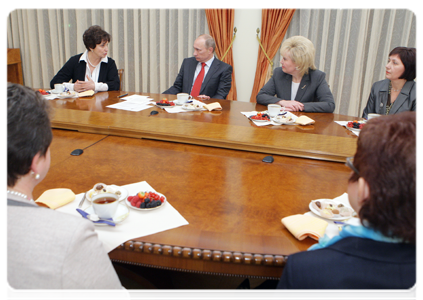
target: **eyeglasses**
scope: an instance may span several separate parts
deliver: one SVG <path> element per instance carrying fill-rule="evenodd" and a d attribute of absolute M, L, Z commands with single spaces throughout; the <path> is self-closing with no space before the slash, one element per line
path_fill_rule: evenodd
<path fill-rule="evenodd" d="M 355 167 L 353 164 L 354 157 L 352 156 L 347 158 L 346 157 L 346 161 L 345 165 L 347 166 L 358 175 L 360 176 L 359 172 Z"/>

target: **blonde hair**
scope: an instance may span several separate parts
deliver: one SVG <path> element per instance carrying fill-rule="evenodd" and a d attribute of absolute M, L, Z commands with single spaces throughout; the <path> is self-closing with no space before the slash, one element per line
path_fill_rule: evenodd
<path fill-rule="evenodd" d="M 282 56 L 287 53 L 295 64 L 301 76 L 308 73 L 309 69 L 315 70 L 316 68 L 314 63 L 315 57 L 315 49 L 313 43 L 308 39 L 302 36 L 294 36 L 287 39 L 282 44 L 280 52 Z"/>

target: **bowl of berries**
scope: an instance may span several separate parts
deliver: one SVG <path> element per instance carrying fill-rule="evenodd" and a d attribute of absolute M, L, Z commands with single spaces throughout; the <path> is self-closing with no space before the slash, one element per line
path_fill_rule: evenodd
<path fill-rule="evenodd" d="M 156 101 L 156 106 L 163 108 L 170 107 L 172 107 L 176 105 L 174 102 L 175 101 L 170 101 L 165 98 L 163 98 L 163 99 L 157 102 Z"/>
<path fill-rule="evenodd" d="M 136 194 L 132 196 L 128 196 L 126 200 L 125 199 L 127 206 L 128 206 L 136 210 L 140 210 L 143 211 L 156 209 L 160 208 L 164 205 L 166 201 L 166 197 L 162 194 L 154 191 L 141 191 Z"/>
<path fill-rule="evenodd" d="M 365 125 L 365 121 L 359 121 L 356 120 L 348 122 L 346 128 L 352 131 L 360 131 L 363 127 Z"/>
<path fill-rule="evenodd" d="M 266 113 L 260 113 L 260 112 L 255 115 L 250 116 L 249 119 L 253 121 L 261 122 L 265 122 L 270 121 L 270 116 Z"/>

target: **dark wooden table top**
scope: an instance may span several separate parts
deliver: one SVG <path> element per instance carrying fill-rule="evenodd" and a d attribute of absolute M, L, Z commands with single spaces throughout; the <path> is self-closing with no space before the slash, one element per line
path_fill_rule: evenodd
<path fill-rule="evenodd" d="M 204 103 L 220 102 L 222 111 L 209 111 L 177 113 L 173 114 L 156 107 L 137 112 L 114 109 L 106 106 L 125 100 L 117 97 L 126 92 L 100 92 L 91 97 L 55 100 L 50 101 L 55 110 L 52 126 L 56 128 L 77 130 L 81 132 L 108 134 L 121 136 L 152 139 L 247 151 L 342 162 L 348 157 L 355 153 L 357 136 L 333 121 L 351 121 L 355 117 L 326 113 L 294 113 L 298 115 L 306 115 L 315 120 L 315 124 L 306 126 L 295 125 L 267 126 L 256 126 L 240 112 L 257 111 L 265 111 L 267 107 L 255 103 L 236 101 L 211 99 Z M 150 96 L 157 102 L 165 97 L 171 100 L 177 99 L 175 95 L 152 94 L 142 94 Z M 159 110 L 159 115 L 150 116 L 151 110 Z"/>
<path fill-rule="evenodd" d="M 58 188 L 69 188 L 77 194 L 87 191 L 97 182 L 109 184 L 124 185 L 145 180 L 154 188 L 167 196 L 169 202 L 188 221 L 189 225 L 128 241 L 110 253 L 112 260 L 148 266 L 213 274 L 227 274 L 266 278 L 280 278 L 286 255 L 307 249 L 315 241 L 310 238 L 300 241 L 294 238 L 280 222 L 284 216 L 307 213 L 309 201 L 320 198 L 333 198 L 345 193 L 350 171 L 343 163 L 275 155 L 273 163 L 263 163 L 264 153 L 164 141 L 116 136 L 111 135 L 100 141 L 105 135 L 53 129 L 54 136 L 51 148 L 51 168 L 45 179 L 35 188 L 33 196 L 37 198 L 45 189 Z M 234 119 L 230 123 L 244 128 L 256 128 L 250 122 L 239 117 L 240 113 L 234 112 Z M 186 113 L 176 117 L 192 122 L 200 116 Z M 298 132 L 299 128 L 289 127 L 285 129 L 262 129 L 267 132 L 286 131 Z M 85 149 L 81 156 L 70 156 L 71 151 L 77 148 Z M 134 115 L 117 111 L 107 115 L 113 117 Z M 175 120 L 176 116 L 162 113 L 160 119 Z M 81 102 L 88 104 L 90 100 L 75 100 L 72 105 Z M 325 135 L 325 129 L 321 128 L 322 134 L 309 134 L 319 136 Z M 341 125 L 333 135 L 340 134 Z M 345 139 L 353 139 L 346 134 Z"/>

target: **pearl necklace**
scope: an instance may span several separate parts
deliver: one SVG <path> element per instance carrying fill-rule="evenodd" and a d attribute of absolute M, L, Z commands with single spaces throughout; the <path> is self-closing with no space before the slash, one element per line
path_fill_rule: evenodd
<path fill-rule="evenodd" d="M 88 52 L 87 55 L 87 60 L 90 65 L 94 68 L 96 68 L 101 62 L 101 61 L 96 65 L 95 66 L 90 62 Z"/>
<path fill-rule="evenodd" d="M 24 194 L 16 191 L 8 190 L 7 189 L 7 193 L 13 195 L 20 197 L 26 200 L 28 199 L 27 195 Z M 34 201 L 31 199 L 29 199 L 29 201 Z"/>

